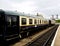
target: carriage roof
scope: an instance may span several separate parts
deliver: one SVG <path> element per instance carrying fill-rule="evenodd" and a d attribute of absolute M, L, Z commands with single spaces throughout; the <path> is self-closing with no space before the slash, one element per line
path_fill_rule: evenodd
<path fill-rule="evenodd" d="M 23 16 L 34 18 L 40 18 L 44 16 L 42 16 L 32 15 L 19 12 L 15 11 L 8 11 L 0 10 L 0 13 L 3 12 L 7 15 L 12 15 Z"/>

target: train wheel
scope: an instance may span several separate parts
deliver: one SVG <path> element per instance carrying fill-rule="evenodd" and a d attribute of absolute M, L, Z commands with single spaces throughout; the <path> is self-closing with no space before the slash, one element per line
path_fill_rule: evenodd
<path fill-rule="evenodd" d="M 27 36 L 29 36 L 29 32 L 27 32 Z"/>
<path fill-rule="evenodd" d="M 19 34 L 19 37 L 22 38 L 22 36 L 23 35 Z"/>

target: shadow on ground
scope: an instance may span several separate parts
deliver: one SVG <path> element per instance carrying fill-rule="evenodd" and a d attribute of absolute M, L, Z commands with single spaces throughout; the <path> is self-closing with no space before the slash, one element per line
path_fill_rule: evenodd
<path fill-rule="evenodd" d="M 0 46 L 11 46 L 16 43 L 20 41 L 20 39 L 18 38 L 13 40 L 12 40 L 5 42 L 7 41 L 1 42 L 0 41 Z"/>

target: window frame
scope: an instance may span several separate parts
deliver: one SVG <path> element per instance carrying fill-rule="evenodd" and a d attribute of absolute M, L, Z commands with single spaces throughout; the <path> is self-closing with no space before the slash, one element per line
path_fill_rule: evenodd
<path fill-rule="evenodd" d="M 37 20 L 35 18 L 34 23 L 35 24 L 37 24 Z"/>
<path fill-rule="evenodd" d="M 33 24 L 33 19 L 29 19 L 29 24 Z"/>
<path fill-rule="evenodd" d="M 41 25 L 41 21 L 40 19 L 40 23 Z"/>
<path fill-rule="evenodd" d="M 27 19 L 26 18 L 21 18 L 21 25 L 26 25 L 27 24 Z M 23 21 L 23 19 L 26 19 Z M 25 21 L 25 22 L 24 22 Z"/>
<path fill-rule="evenodd" d="M 39 23 L 39 18 L 38 20 L 38 25 Z"/>

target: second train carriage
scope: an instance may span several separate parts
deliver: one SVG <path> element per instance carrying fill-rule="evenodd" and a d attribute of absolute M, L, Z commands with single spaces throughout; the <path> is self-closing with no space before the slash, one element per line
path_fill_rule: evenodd
<path fill-rule="evenodd" d="M 44 23 L 45 19 L 44 21 L 44 17 L 39 15 L 40 16 L 31 16 L 25 15 L 27 16 L 24 15 L 20 16 L 20 26 L 21 34 L 20 32 L 21 35 L 20 36 L 21 38 L 24 32 L 27 37 L 31 31 L 34 32 L 35 32 L 36 29 L 36 32 L 39 28 L 42 29 L 40 28 L 44 28 L 42 27 L 46 25 L 47 27 L 47 23 Z"/>
<path fill-rule="evenodd" d="M 27 35 L 28 36 L 30 31 L 33 31 L 35 28 L 35 30 L 39 28 L 47 25 L 47 23 L 45 23 L 45 21 L 43 17 L 44 16 L 34 16 L 36 17 L 32 16 L 27 15 L 29 14 L 17 13 L 19 12 L 6 11 L 0 10 L 0 40 L 8 40 L 6 41 L 11 40 L 19 37 L 22 38 L 24 36 L 22 35 Z"/>

